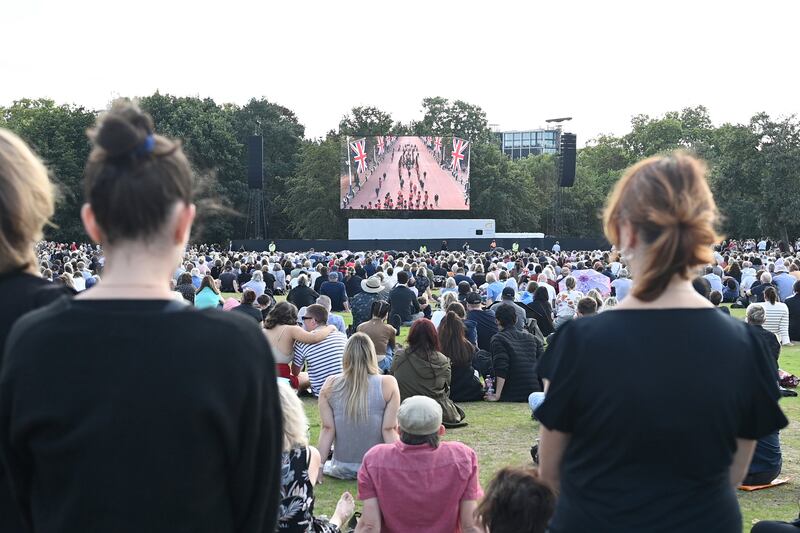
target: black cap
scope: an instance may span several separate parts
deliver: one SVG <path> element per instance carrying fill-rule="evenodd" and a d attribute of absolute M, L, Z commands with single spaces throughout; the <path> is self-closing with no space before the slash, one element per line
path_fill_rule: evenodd
<path fill-rule="evenodd" d="M 502 291 L 501 296 L 503 299 L 514 299 L 515 297 L 515 292 L 513 288 L 511 287 L 504 287 Z"/>
<path fill-rule="evenodd" d="M 465 298 L 466 303 L 469 304 L 475 305 L 476 304 L 480 304 L 482 301 L 480 294 L 476 292 L 470 292 Z"/>

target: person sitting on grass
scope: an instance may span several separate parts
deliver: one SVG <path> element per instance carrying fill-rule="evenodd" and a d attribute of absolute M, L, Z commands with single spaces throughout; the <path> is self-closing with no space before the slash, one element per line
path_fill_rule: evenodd
<path fill-rule="evenodd" d="M 509 304 L 496 306 L 495 316 L 500 331 L 491 340 L 490 348 L 494 376 L 496 380 L 496 391 L 486 396 L 486 401 L 526 402 L 531 393 L 541 391 L 541 387 L 536 368 L 544 350 L 543 342 L 527 331 L 515 329 L 517 318 L 516 311 Z"/>
<path fill-rule="evenodd" d="M 397 379 L 402 399 L 417 395 L 423 395 L 432 398 L 440 404 L 443 412 L 443 422 L 445 426 L 454 427 L 464 424 L 465 412 L 449 398 L 451 383 L 451 364 L 449 359 L 440 352 L 438 334 L 431 321 L 419 318 L 411 327 L 407 340 L 407 347 L 397 353 L 392 364 L 391 373 Z"/>
<path fill-rule="evenodd" d="M 430 304 L 427 296 L 423 294 L 423 295 L 418 297 L 418 302 L 420 306 L 421 312 L 423 313 L 423 317 L 430 320 L 433 314 L 432 307 Z"/>
<path fill-rule="evenodd" d="M 295 342 L 302 342 L 308 344 L 315 344 L 324 340 L 328 335 L 336 330 L 335 326 L 329 326 L 310 332 L 306 331 L 301 327 L 297 325 L 298 317 L 298 309 L 292 304 L 285 301 L 276 304 L 268 314 L 264 322 L 264 332 L 271 346 L 278 376 L 288 379 L 293 388 L 307 388 L 309 383 L 308 373 L 302 372 L 296 375 L 292 374 L 290 366 L 294 353 Z"/>
<path fill-rule="evenodd" d="M 362 281 L 360 285 L 362 290 L 351 299 L 352 325 L 352 329 L 356 331 L 360 324 L 371 319 L 371 314 L 373 302 L 384 299 L 380 294 L 383 289 L 380 279 L 376 276 L 371 277 Z"/>
<path fill-rule="evenodd" d="M 401 326 L 409 326 L 416 320 L 423 317 L 416 295 L 407 286 L 409 278 L 408 272 L 400 270 L 397 274 L 397 284 L 392 290 L 388 300 L 391 306 L 390 315 L 391 318 L 390 323 L 395 328 L 399 336 Z"/>
<path fill-rule="evenodd" d="M 329 297 L 325 295 L 321 295 L 316 299 L 316 304 L 322 305 L 328 312 L 328 324 L 334 326 L 340 333 L 347 334 L 344 318 L 337 314 L 332 313 L 331 310 L 332 305 Z"/>
<path fill-rule="evenodd" d="M 777 290 L 772 286 L 766 288 L 763 294 L 764 300 L 762 303 L 750 305 L 759 305 L 764 308 L 766 315 L 764 329 L 778 336 L 782 345 L 787 345 L 791 344 L 789 336 L 789 310 L 785 303 L 779 302 Z"/>
<path fill-rule="evenodd" d="M 552 490 L 540 480 L 536 469 L 507 467 L 498 471 L 489 483 L 483 498 L 476 511 L 479 523 L 484 527 L 487 533 L 544 533 L 555 508 L 556 497 Z"/>
<path fill-rule="evenodd" d="M 260 270 L 254 270 L 251 276 L 251 279 L 242 285 L 242 290 L 250 289 L 254 291 L 257 297 L 265 293 L 266 288 L 266 284 L 263 279 L 263 272 Z"/>
<path fill-rule="evenodd" d="M 256 294 L 252 289 L 245 289 L 242 294 L 240 305 L 234 308 L 234 311 L 245 314 L 251 317 L 259 323 L 262 323 L 263 318 L 260 310 L 255 308 Z"/>
<path fill-rule="evenodd" d="M 723 299 L 722 293 L 713 289 L 709 294 L 709 301 L 721 312 L 730 316 L 730 309 L 726 306 L 719 306 Z"/>
<path fill-rule="evenodd" d="M 458 301 L 457 294 L 451 291 L 443 294 L 439 302 L 439 309 L 433 312 L 430 319 L 437 329 L 446 314 L 448 306 L 453 303 Z"/>
<path fill-rule="evenodd" d="M 382 300 L 373 301 L 372 308 L 372 318 L 368 321 L 363 323 L 358 326 L 357 331 L 366 335 L 372 340 L 377 356 L 377 363 L 381 372 L 387 373 L 391 367 L 396 346 L 396 330 L 385 322 L 389 311 L 389 303 Z"/>
<path fill-rule="evenodd" d="M 379 444 L 367 451 L 358 474 L 358 498 L 363 501 L 362 516 L 356 527 L 356 533 L 379 531 L 386 533 L 422 532 L 429 533 L 483 533 L 482 529 L 475 521 L 475 511 L 482 494 L 478 474 L 478 460 L 475 451 L 458 441 L 444 442 L 440 440 L 445 430 L 442 424 L 442 410 L 440 404 L 427 396 L 412 396 L 403 401 L 398 411 L 399 441 L 392 444 Z M 412 332 L 421 323 L 426 321 L 420 320 L 412 328 Z"/>
<path fill-rule="evenodd" d="M 306 364 L 309 382 L 309 389 L 314 396 L 318 396 L 321 388 L 327 378 L 342 372 L 342 357 L 347 339 L 346 335 L 334 330 L 325 337 L 321 342 L 314 344 L 296 342 L 294 346 L 294 356 L 292 362 L 292 374 L 300 378 L 303 367 Z M 305 330 L 311 332 L 327 328 L 328 312 L 322 305 L 314 304 L 307 307 L 299 316 Z M 300 391 L 305 389 L 304 383 L 300 383 Z"/>
<path fill-rule="evenodd" d="M 204 275 L 200 287 L 196 292 L 194 300 L 194 304 L 196 308 L 200 309 L 221 307 L 224 303 L 224 301 L 217 288 L 214 279 L 209 275 Z"/>
<path fill-rule="evenodd" d="M 328 280 L 322 283 L 320 287 L 319 293 L 329 297 L 332 303 L 332 309 L 338 312 L 349 311 L 349 303 L 345 284 L 339 280 L 339 272 L 331 272 L 328 276 Z"/>
<path fill-rule="evenodd" d="M 598 310 L 598 304 L 596 299 L 588 296 L 579 300 L 577 305 L 575 318 L 586 317 L 596 315 Z"/>
<path fill-rule="evenodd" d="M 305 274 L 301 274 L 297 279 L 298 283 L 296 287 L 292 288 L 287 295 L 286 300 L 287 301 L 293 304 L 298 308 L 306 307 L 314 304 L 319 296 L 320 295 L 308 286 L 308 278 Z"/>
<path fill-rule="evenodd" d="M 309 424 L 301 401 L 296 394 L 287 384 L 278 385 L 283 423 L 283 446 L 281 460 L 280 504 L 278 510 L 278 520 L 276 531 L 327 533 L 339 533 L 354 511 L 355 507 L 352 495 L 348 492 L 343 493 L 330 520 L 314 516 L 314 487 L 321 475 L 320 467 L 321 459 L 319 451 L 308 445 L 308 434 Z"/>
<path fill-rule="evenodd" d="M 477 335 L 477 323 L 473 320 L 467 317 L 465 308 L 460 302 L 453 302 L 447 306 L 446 310 L 449 315 L 449 312 L 454 312 L 461 321 L 464 331 L 466 340 L 472 344 L 472 345 L 477 347 L 478 338 Z"/>
<path fill-rule="evenodd" d="M 782 464 L 782 456 L 778 430 L 772 433 L 759 439 L 749 466 L 747 475 L 742 483 L 744 485 L 765 485 L 770 483 L 780 475 Z M 781 347 L 776 335 L 763 328 L 766 318 L 766 313 L 763 307 L 759 305 L 751 305 L 747 310 L 746 321 L 763 340 L 764 345 L 767 349 L 769 356 L 778 361 Z"/>
<path fill-rule="evenodd" d="M 465 335 L 465 326 L 463 321 L 456 311 L 456 306 L 460 307 L 463 314 L 463 307 L 458 302 L 451 304 L 454 310 L 449 310 L 446 316 L 438 328 L 439 342 L 443 353 L 451 362 L 451 385 L 449 395 L 454 402 L 463 402 L 480 401 L 483 397 L 483 387 L 472 366 L 473 357 L 477 349 L 475 345 L 468 341 Z"/>
<path fill-rule="evenodd" d="M 333 455 L 331 460 L 324 463 L 324 474 L 341 479 L 355 479 L 365 453 L 376 444 L 395 442 L 398 438 L 397 430 L 397 410 L 400 404 L 400 394 L 396 379 L 391 376 L 382 374 L 378 367 L 373 343 L 368 336 L 362 333 L 356 333 L 348 341 L 344 351 L 342 373 L 329 377 L 321 389 L 319 403 L 321 426 L 318 448 L 323 457 L 327 458 L 333 445 Z"/>
<path fill-rule="evenodd" d="M 180 273 L 176 283 L 175 291 L 181 294 L 181 295 L 186 302 L 193 305 L 195 297 L 196 290 L 192 282 L 192 277 L 189 272 Z"/>

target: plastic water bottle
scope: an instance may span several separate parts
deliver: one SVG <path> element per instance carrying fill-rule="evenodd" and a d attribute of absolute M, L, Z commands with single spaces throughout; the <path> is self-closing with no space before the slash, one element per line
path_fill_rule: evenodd
<path fill-rule="evenodd" d="M 487 376 L 485 380 L 486 390 L 488 395 L 493 395 L 494 393 L 494 381 L 493 377 L 489 376 Z"/>

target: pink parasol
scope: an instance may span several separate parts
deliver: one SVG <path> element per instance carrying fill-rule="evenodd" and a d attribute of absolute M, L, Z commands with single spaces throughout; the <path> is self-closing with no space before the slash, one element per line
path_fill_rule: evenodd
<path fill-rule="evenodd" d="M 590 269 L 585 269 L 572 271 L 570 275 L 576 279 L 576 289 L 586 295 L 591 289 L 597 289 L 603 297 L 610 296 L 611 290 L 610 279 L 600 272 Z M 562 291 L 566 290 L 565 282 L 562 279 L 559 283 L 559 290 Z"/>

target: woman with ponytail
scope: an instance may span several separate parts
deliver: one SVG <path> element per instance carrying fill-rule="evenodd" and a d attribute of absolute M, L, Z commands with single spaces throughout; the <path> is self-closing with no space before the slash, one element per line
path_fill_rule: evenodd
<path fill-rule="evenodd" d="M 551 382 L 545 400 L 535 413 L 540 422 L 540 476 L 560 495 L 549 529 L 552 533 L 591 531 L 690 531 L 741 532 L 742 521 L 735 490 L 746 474 L 757 440 L 787 425 L 787 420 L 778 406 L 777 367 L 753 329 L 716 311 L 710 303 L 694 291 L 691 282 L 698 267 L 712 262 L 712 246 L 721 240 L 715 230 L 717 210 L 707 182 L 703 162 L 681 152 L 643 160 L 627 170 L 610 196 L 604 215 L 605 235 L 621 252 L 634 280 L 629 295 L 612 310 L 590 318 L 569 321 L 556 332 L 539 367 L 540 377 Z"/>
<path fill-rule="evenodd" d="M 333 458 L 324 464 L 324 474 L 341 479 L 355 479 L 364 455 L 372 446 L 382 443 L 394 443 L 397 439 L 397 413 L 400 403 L 400 394 L 396 378 L 382 374 L 378 366 L 374 343 L 367 334 L 358 332 L 351 336 L 345 347 L 342 363 L 343 373 L 328 377 L 320 392 L 319 404 L 321 428 L 318 447 L 324 462 L 333 447 Z"/>
<path fill-rule="evenodd" d="M 779 300 L 777 291 L 773 286 L 769 286 L 764 291 L 764 302 L 750 305 L 759 305 L 763 307 L 765 312 L 765 320 L 763 328 L 776 336 L 782 345 L 790 345 L 789 326 L 789 310 L 787 305 Z"/>

